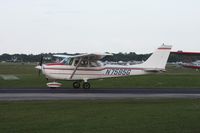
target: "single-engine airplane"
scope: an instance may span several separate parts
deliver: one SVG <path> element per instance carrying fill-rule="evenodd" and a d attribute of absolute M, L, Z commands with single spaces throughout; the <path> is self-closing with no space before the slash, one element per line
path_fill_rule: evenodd
<path fill-rule="evenodd" d="M 185 63 L 179 63 L 179 65 L 180 65 L 187 68 L 196 69 L 198 72 L 200 68 L 200 60 L 197 60 L 193 62 L 191 61 L 188 63 L 189 62 Z M 195 56 L 199 56 L 200 54 L 200 52 L 184 52 L 181 50 L 180 50 L 176 52 L 175 51 L 171 52 L 172 54 L 181 55 L 187 55 L 188 57 Z"/>
<path fill-rule="evenodd" d="M 200 68 L 200 60 L 197 60 L 197 61 L 189 63 L 181 63 L 182 66 L 188 68 L 196 69 L 198 71 Z"/>
<path fill-rule="evenodd" d="M 156 73 L 165 71 L 166 64 L 171 50 L 172 46 L 163 44 L 163 45 L 158 48 L 146 61 L 141 64 L 123 66 L 121 65 L 103 65 L 99 60 L 105 57 L 106 56 L 111 56 L 111 54 L 105 54 L 107 53 L 102 54 L 94 53 L 88 54 L 84 54 L 72 56 L 64 55 L 53 55 L 64 59 L 61 62 L 57 63 L 43 64 L 42 62 L 42 58 L 39 64 L 39 65 L 35 67 L 40 70 L 44 74 L 47 79 L 52 81 L 54 82 L 47 83 L 47 86 L 51 88 L 61 87 L 62 84 L 57 82 L 59 80 L 69 80 L 74 81 L 73 86 L 75 88 L 80 88 L 82 82 L 82 86 L 85 90 L 90 88 L 90 83 L 87 81 L 94 79 L 100 79 L 114 77 L 120 77 L 134 75 L 142 75 Z"/>

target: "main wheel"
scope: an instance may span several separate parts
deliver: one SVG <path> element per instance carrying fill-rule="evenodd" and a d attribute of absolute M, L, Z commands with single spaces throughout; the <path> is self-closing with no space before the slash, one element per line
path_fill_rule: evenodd
<path fill-rule="evenodd" d="M 80 88 L 80 82 L 74 82 L 73 85 L 73 87 L 77 89 Z"/>
<path fill-rule="evenodd" d="M 90 87 L 90 83 L 86 82 L 83 83 L 83 88 L 85 89 L 89 89 Z"/>

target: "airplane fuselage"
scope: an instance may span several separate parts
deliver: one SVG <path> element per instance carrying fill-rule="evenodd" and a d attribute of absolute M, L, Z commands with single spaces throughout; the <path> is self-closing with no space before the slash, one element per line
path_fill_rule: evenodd
<path fill-rule="evenodd" d="M 62 80 L 82 80 L 95 79 L 99 79 L 113 77 L 118 77 L 134 75 L 139 75 L 148 74 L 151 72 L 147 72 L 143 70 L 145 69 L 136 66 L 136 67 L 128 66 L 124 66 L 116 65 L 118 66 L 111 65 L 113 66 L 108 65 L 100 67 L 80 67 L 75 71 L 74 75 L 72 75 L 75 69 L 75 66 L 66 65 L 62 64 L 45 64 L 47 65 L 43 65 L 42 70 L 43 74 L 49 79 Z"/>

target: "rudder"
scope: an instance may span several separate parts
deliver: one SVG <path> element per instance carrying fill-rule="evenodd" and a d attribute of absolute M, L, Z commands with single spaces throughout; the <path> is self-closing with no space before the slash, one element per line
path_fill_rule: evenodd
<path fill-rule="evenodd" d="M 140 65 L 141 67 L 148 68 L 164 69 L 165 69 L 167 62 L 167 61 L 169 57 L 172 46 L 170 45 L 164 45 L 164 44 L 160 46 L 146 61 Z"/>

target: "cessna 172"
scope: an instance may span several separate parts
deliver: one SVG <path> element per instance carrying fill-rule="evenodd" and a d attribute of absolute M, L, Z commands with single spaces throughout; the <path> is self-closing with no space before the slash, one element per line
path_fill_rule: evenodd
<path fill-rule="evenodd" d="M 112 54 L 99 54 L 95 53 L 89 54 L 84 54 L 72 56 L 64 55 L 54 55 L 54 56 L 63 58 L 63 60 L 62 61 L 58 63 L 42 64 L 42 59 L 38 66 L 35 67 L 40 70 L 44 74 L 47 79 L 52 81 L 54 82 L 47 83 L 47 87 L 53 88 L 60 87 L 62 84 L 55 81 L 62 80 L 69 80 L 74 81 L 73 86 L 75 88 L 80 88 L 81 84 L 81 80 L 82 82 L 83 80 L 82 87 L 86 89 L 90 88 L 90 83 L 87 81 L 94 79 L 100 79 L 114 77 L 118 77 L 134 75 L 140 75 L 156 73 L 165 71 L 165 68 L 172 46 L 163 44 L 163 45 L 158 48 L 146 61 L 141 64 L 133 65 L 121 66 L 123 65 L 103 65 L 99 60 L 105 57 L 105 56 L 109 56 Z"/>

